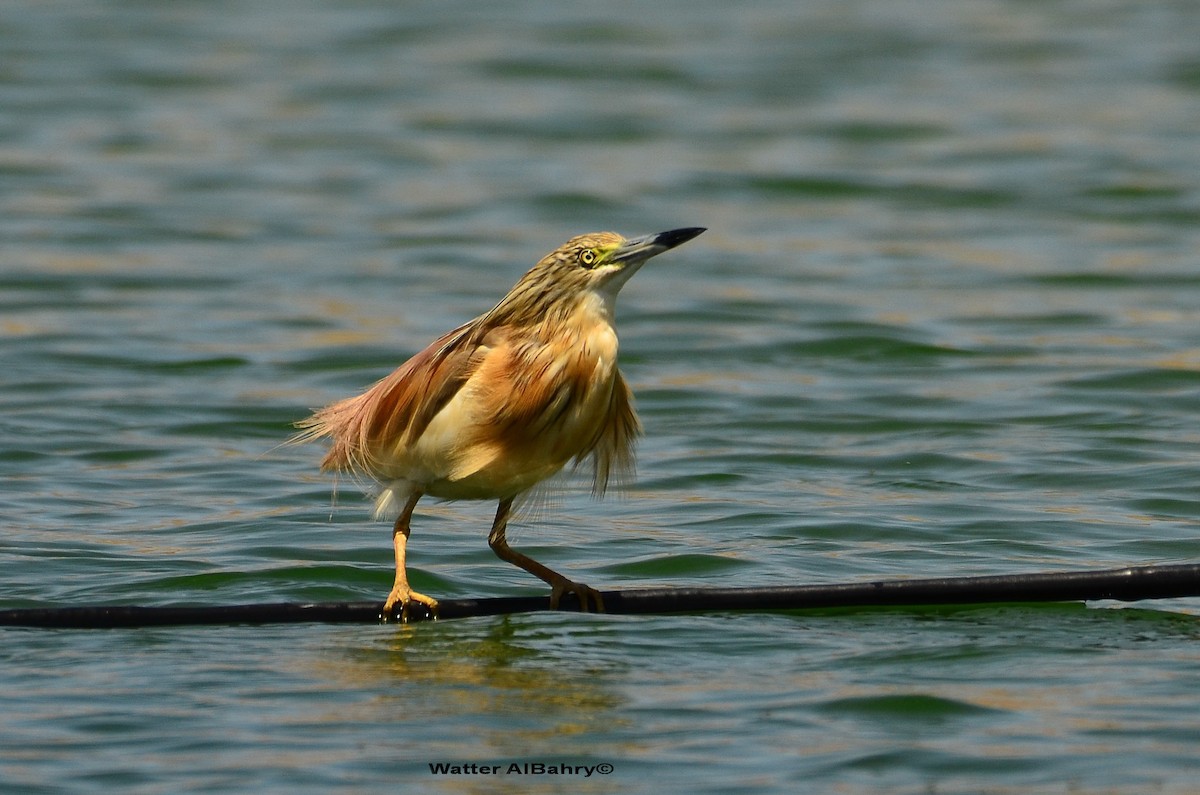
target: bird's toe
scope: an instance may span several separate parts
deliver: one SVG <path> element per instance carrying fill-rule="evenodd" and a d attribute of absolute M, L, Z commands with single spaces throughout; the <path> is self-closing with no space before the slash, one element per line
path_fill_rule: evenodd
<path fill-rule="evenodd" d="M 593 612 L 601 613 L 605 611 L 602 595 L 599 591 L 581 583 L 577 583 L 564 578 L 559 582 L 553 583 L 550 599 L 550 607 L 555 610 L 559 609 L 560 602 L 563 595 L 567 593 L 573 593 L 578 598 L 581 612 Z"/>
<path fill-rule="evenodd" d="M 414 591 L 408 588 L 393 587 L 384 603 L 381 613 L 381 617 L 384 622 L 398 619 L 402 623 L 408 623 L 411 618 L 416 619 L 416 614 L 413 609 L 414 604 L 421 605 L 424 609 L 420 619 L 436 619 L 438 615 L 438 603 L 436 599 Z M 395 611 L 399 604 L 399 612 Z"/>

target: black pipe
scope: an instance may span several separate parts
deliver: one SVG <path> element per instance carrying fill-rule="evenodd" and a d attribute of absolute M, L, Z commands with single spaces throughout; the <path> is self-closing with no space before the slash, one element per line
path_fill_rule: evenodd
<path fill-rule="evenodd" d="M 757 588 L 659 588 L 601 592 L 608 614 L 657 614 L 723 611 L 825 609 L 833 608 L 998 603 L 1114 600 L 1125 601 L 1200 596 L 1200 564 L 1182 564 L 1093 571 L 1074 571 L 974 577 L 875 581 L 858 583 Z M 130 606 L 47 608 L 0 610 L 0 625 L 53 628 L 105 628 L 183 625 L 274 624 L 293 623 L 378 623 L 381 619 L 381 602 L 320 603 L 284 603 L 251 605 L 158 607 Z M 475 599 L 445 599 L 439 605 L 440 620 L 550 610 L 548 596 Z M 561 610 L 578 611 L 578 599 L 572 593 L 563 597 Z M 409 617 L 414 621 L 429 620 L 428 613 L 421 609 Z"/>

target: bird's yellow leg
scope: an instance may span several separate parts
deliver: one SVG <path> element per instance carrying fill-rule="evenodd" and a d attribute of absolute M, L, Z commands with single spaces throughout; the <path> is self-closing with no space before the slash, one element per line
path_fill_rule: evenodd
<path fill-rule="evenodd" d="M 552 570 L 528 556 L 514 550 L 508 545 L 505 535 L 512 504 L 512 498 L 501 500 L 488 540 L 489 545 L 498 557 L 505 561 L 517 566 L 547 583 L 551 586 L 550 607 L 557 610 L 562 594 L 569 592 L 576 594 L 580 602 L 582 612 L 589 612 L 594 606 L 595 612 L 604 612 L 604 604 L 600 592 L 584 584 L 577 583 Z"/>
<path fill-rule="evenodd" d="M 406 570 L 406 547 L 410 532 L 410 520 L 416 505 L 422 495 L 418 491 L 410 497 L 393 528 L 393 541 L 396 570 L 393 587 L 385 601 L 382 612 L 383 620 L 387 622 L 396 603 L 401 605 L 400 622 L 408 622 L 410 604 L 414 601 L 426 605 L 436 619 L 438 602 L 430 597 L 414 591 L 408 585 Z"/>

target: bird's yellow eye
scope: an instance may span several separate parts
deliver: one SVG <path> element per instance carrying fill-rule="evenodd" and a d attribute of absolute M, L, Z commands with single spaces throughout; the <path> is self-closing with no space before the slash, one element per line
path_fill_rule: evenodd
<path fill-rule="evenodd" d="M 579 261 L 582 266 L 591 268 L 597 261 L 597 256 L 595 251 L 591 249 L 583 249 L 579 255 Z"/>

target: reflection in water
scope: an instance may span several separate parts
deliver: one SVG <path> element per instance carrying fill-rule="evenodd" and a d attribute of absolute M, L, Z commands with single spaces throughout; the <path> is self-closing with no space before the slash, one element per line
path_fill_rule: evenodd
<path fill-rule="evenodd" d="M 523 618 L 504 617 L 496 619 L 457 621 L 444 624 L 397 626 L 393 634 L 373 645 L 352 649 L 335 660 L 323 659 L 318 672 L 343 686 L 376 693 L 367 703 L 355 705 L 356 719 L 395 723 L 398 743 L 408 731 L 420 733 L 424 724 L 437 723 L 437 740 L 422 742 L 423 752 L 449 760 L 465 756 L 473 761 L 530 759 L 531 749 L 562 748 L 565 755 L 600 753 L 589 739 L 617 730 L 629 721 L 619 713 L 625 701 L 610 686 L 630 665 L 602 652 L 603 641 L 583 627 L 574 632 L 565 621 L 556 630 Z M 464 733 L 455 740 L 455 729 L 456 725 Z M 340 711 L 338 721 L 347 719 Z"/>

